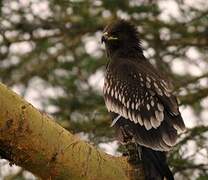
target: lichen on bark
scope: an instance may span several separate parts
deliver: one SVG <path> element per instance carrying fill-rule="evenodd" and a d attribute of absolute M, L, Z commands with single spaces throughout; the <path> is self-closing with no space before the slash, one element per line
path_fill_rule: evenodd
<path fill-rule="evenodd" d="M 0 84 L 0 155 L 4 158 L 9 160 L 13 165 L 13 163 L 23 167 L 38 176 L 44 179 L 74 179 L 72 180 L 81 179 L 87 179 L 91 180 L 95 179 L 104 180 L 108 179 L 115 180 L 120 179 L 124 180 L 131 179 L 143 179 L 142 168 L 135 168 L 128 164 L 126 158 L 122 157 L 114 157 L 103 152 L 89 144 L 79 139 L 56 123 L 54 119 L 36 109 L 30 104 L 28 103 L 15 93 L 2 84 Z"/>

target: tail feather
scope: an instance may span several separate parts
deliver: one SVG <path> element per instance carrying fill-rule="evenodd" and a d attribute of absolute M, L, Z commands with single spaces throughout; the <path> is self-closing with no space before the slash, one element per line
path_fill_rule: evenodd
<path fill-rule="evenodd" d="M 170 150 L 172 145 L 175 143 L 177 136 L 177 132 L 168 121 L 163 121 L 158 129 L 153 128 L 147 131 L 144 127 L 134 123 L 121 117 L 116 120 L 115 126 L 117 131 L 117 136 L 121 142 L 127 143 L 132 141 L 137 144 L 141 149 L 141 158 L 143 162 L 144 169 L 146 180 L 174 180 L 173 174 L 170 170 L 166 161 L 166 155 L 165 151 Z M 118 115 L 112 112 L 113 119 L 115 119 Z"/>
<path fill-rule="evenodd" d="M 168 180 L 174 180 L 173 174 L 172 173 L 168 166 L 168 165 L 166 161 L 166 156 L 165 152 L 157 151 L 147 148 L 142 146 L 142 151 L 141 156 L 142 154 L 143 167 L 144 165 L 145 179 L 148 180 L 164 180 L 165 177 Z"/>

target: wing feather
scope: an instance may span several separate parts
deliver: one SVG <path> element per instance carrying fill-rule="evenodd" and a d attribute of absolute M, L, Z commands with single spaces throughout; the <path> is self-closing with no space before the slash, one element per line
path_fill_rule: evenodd
<path fill-rule="evenodd" d="M 174 128 L 178 130 L 183 130 L 185 127 L 178 109 L 178 105 L 175 97 L 171 93 L 171 89 L 166 80 L 151 72 L 145 71 L 144 72 L 144 68 L 140 67 L 128 62 L 129 63 L 122 63 L 112 70 L 106 74 L 104 86 L 104 96 L 108 111 L 117 113 L 135 123 L 145 127 L 148 131 L 152 128 L 158 128 L 165 118 L 164 115 L 166 110 L 172 118 L 172 123 Z"/>

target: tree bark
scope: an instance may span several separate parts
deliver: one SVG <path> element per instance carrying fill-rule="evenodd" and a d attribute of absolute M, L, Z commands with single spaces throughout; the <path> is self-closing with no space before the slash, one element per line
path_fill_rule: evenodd
<path fill-rule="evenodd" d="M 114 157 L 103 152 L 74 136 L 55 122 L 52 118 L 45 114 L 40 112 L 15 93 L 2 84 L 0 84 L 0 153 L 1 157 L 6 159 L 13 163 L 25 168 L 39 177 L 45 179 L 57 179 L 66 180 L 71 179 L 75 180 L 79 179 L 90 180 L 105 180 L 109 179 L 113 180 L 144 179 L 142 167 L 135 168 L 128 164 L 126 158 L 122 157 Z"/>

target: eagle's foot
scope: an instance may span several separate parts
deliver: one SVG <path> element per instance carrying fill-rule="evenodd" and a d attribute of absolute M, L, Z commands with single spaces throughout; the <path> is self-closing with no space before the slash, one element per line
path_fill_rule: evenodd
<path fill-rule="evenodd" d="M 123 152 L 123 156 L 127 156 L 128 158 L 128 162 L 133 165 L 138 165 L 142 163 L 141 154 L 141 148 L 135 141 L 133 137 L 133 133 L 132 135 L 128 130 L 129 126 L 128 125 L 124 125 L 126 126 L 120 127 L 119 131 L 120 137 L 119 135 L 120 139 L 120 143 L 121 141 L 122 143 L 125 147 L 125 151 Z"/>
<path fill-rule="evenodd" d="M 137 143 L 131 142 L 127 144 L 126 145 L 128 160 L 129 163 L 136 166 L 141 165 L 142 161 L 141 156 L 141 149 L 140 147 Z"/>

